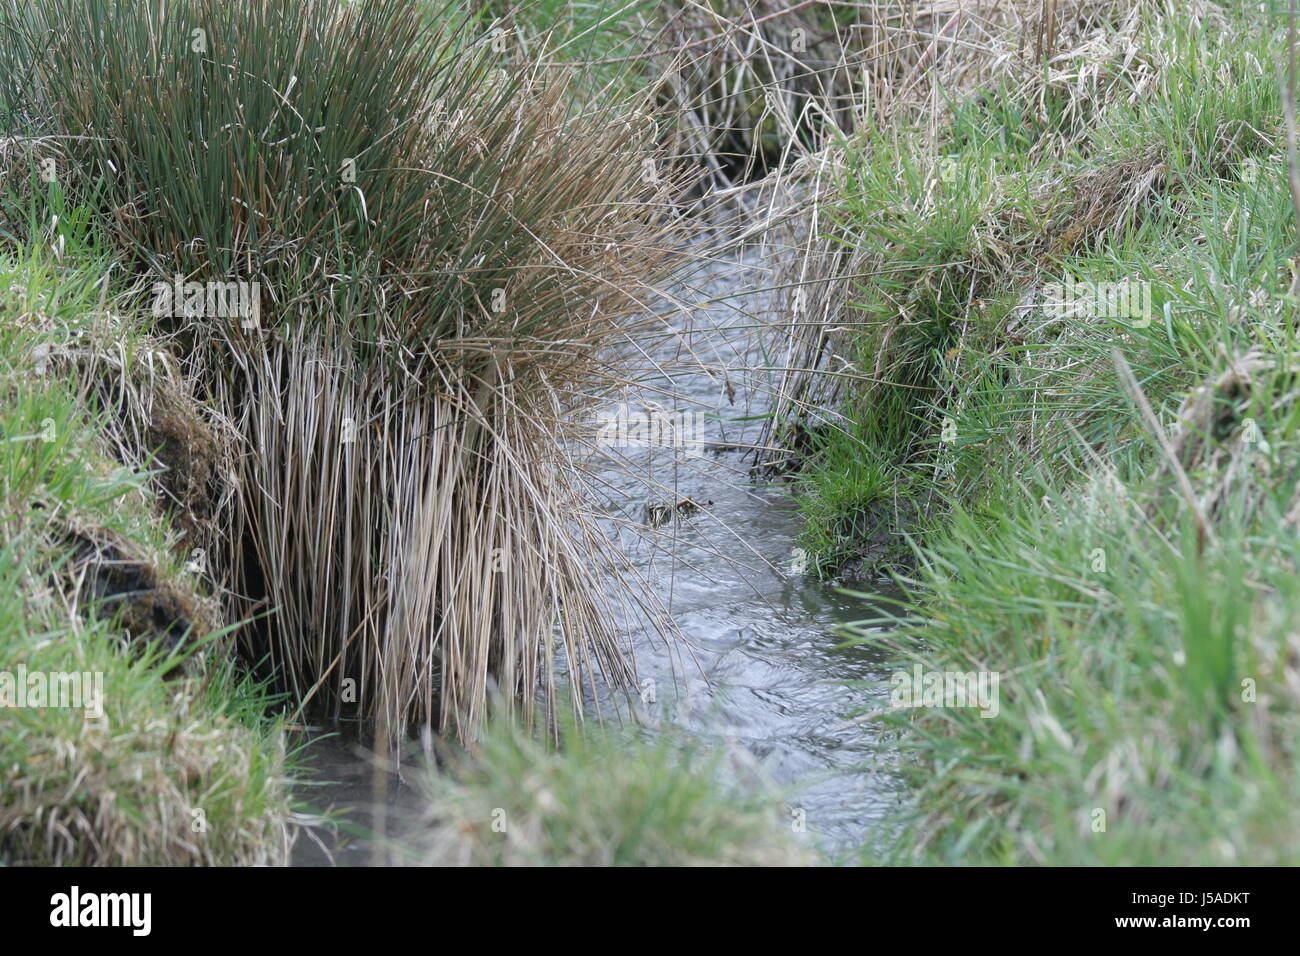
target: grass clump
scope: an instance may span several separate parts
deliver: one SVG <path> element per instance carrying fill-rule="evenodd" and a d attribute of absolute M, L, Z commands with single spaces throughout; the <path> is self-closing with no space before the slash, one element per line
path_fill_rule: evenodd
<path fill-rule="evenodd" d="M 494 721 L 474 755 L 453 758 L 449 767 L 426 777 L 427 811 L 420 828 L 402 839 L 407 863 L 447 865 L 677 866 L 708 865 L 786 866 L 811 863 L 815 858 L 782 823 L 782 806 L 763 786 L 724 781 L 724 758 L 666 734 L 652 744 L 608 730 L 564 728 L 558 744 L 535 736 L 508 721 Z"/>
<path fill-rule="evenodd" d="M 854 431 L 828 427 L 807 449 L 817 462 L 817 468 L 804 470 L 794 487 L 803 523 L 800 541 L 809 570 L 821 574 L 837 571 L 850 561 L 863 561 L 878 569 L 908 557 L 907 548 L 897 530 L 908 522 L 913 502 L 895 468 L 884 460 L 864 451 L 866 440 Z"/>
<path fill-rule="evenodd" d="M 529 704 L 561 648 L 581 670 L 623 682 L 631 675 L 587 559 L 592 542 L 566 478 L 563 439 L 614 383 L 647 306 L 676 259 L 680 183 L 624 97 L 573 97 L 564 71 L 536 63 L 526 47 L 452 7 L 385 0 L 241 3 L 187 0 L 152 6 L 86 0 L 4 4 L 7 123 L 32 163 L 53 157 L 65 171 L 65 189 L 98 213 L 117 249 L 146 289 L 176 280 L 253 285 L 256 315 L 195 315 L 164 308 L 158 324 L 188 345 L 189 371 L 237 437 L 228 547 L 213 559 L 228 593 L 228 620 L 265 622 L 240 632 L 253 659 L 268 658 L 285 691 L 335 717 L 375 718 L 396 735 L 410 725 L 468 732 L 484 715 L 493 683 Z"/>

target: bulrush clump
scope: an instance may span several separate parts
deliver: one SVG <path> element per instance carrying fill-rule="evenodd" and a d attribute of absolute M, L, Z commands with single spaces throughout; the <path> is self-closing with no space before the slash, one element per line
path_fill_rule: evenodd
<path fill-rule="evenodd" d="M 37 154 L 57 135 L 64 188 L 95 205 L 146 289 L 160 282 L 244 283 L 257 289 L 257 307 L 231 315 L 178 307 L 157 321 L 189 348 L 190 368 L 216 409 L 239 433 L 226 555 L 214 555 L 233 620 L 258 619 L 241 630 L 250 653 L 270 661 L 296 700 L 321 705 L 332 715 L 376 718 L 394 734 L 415 726 L 469 731 L 485 713 L 491 686 L 529 715 L 538 689 L 552 684 L 559 651 L 584 676 L 626 681 L 632 674 L 604 609 L 576 501 L 566 477 L 562 436 L 616 382 L 618 353 L 633 345 L 656 289 L 675 266 L 683 227 L 672 202 L 683 183 L 653 151 L 653 131 L 624 121 L 626 103 L 572 97 L 562 74 L 525 62 L 500 35 L 407 0 L 121 3 L 104 0 L 7 0 L 0 5 L 12 41 L 0 57 L 5 82 L 27 82 L 23 120 Z"/>

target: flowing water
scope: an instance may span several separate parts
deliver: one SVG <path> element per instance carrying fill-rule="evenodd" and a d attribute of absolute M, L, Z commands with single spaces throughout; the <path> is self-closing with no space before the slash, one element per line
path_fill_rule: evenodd
<path fill-rule="evenodd" d="M 787 793 L 793 821 L 803 821 L 809 837 L 831 852 L 848 853 L 862 844 L 871 825 L 903 796 L 886 758 L 875 747 L 875 723 L 851 718 L 887 706 L 886 662 L 880 649 L 844 646 L 838 625 L 872 616 L 871 603 L 800 572 L 799 517 L 787 488 L 751 477 L 747 447 L 759 441 L 769 390 L 759 332 L 771 300 L 762 290 L 769 280 L 754 255 L 717 261 L 678 295 L 683 301 L 703 304 L 663 315 L 665 326 L 637 386 L 602 414 L 603 437 L 587 462 L 607 532 L 621 543 L 619 573 L 638 592 L 658 600 L 675 635 L 665 640 L 661 619 L 624 606 L 619 623 L 637 660 L 639 694 L 600 693 L 602 706 L 649 727 L 669 721 L 709 743 L 724 746 Z M 362 830 L 373 823 L 366 807 L 373 775 L 354 747 L 332 739 L 309 751 L 319 770 L 344 782 L 321 793 L 351 811 Z M 676 435 L 684 445 L 627 445 L 638 425 L 660 421 L 658 436 Z M 398 817 L 413 796 L 398 783 L 390 789 L 387 813 Z M 340 853 L 341 861 L 365 862 L 364 846 Z M 299 851 L 298 862 L 321 862 L 309 846 Z"/>
<path fill-rule="evenodd" d="M 658 418 L 639 448 L 618 429 L 605 425 L 603 459 L 595 460 L 604 511 L 627 563 L 619 571 L 627 581 L 661 601 L 676 633 L 665 641 L 645 613 L 627 612 L 620 623 L 630 638 L 641 684 L 638 695 L 606 695 L 607 703 L 650 724 L 669 720 L 708 740 L 744 749 L 775 783 L 795 786 L 787 800 L 824 848 L 842 851 L 861 845 L 868 827 L 900 799 L 900 789 L 873 740 L 875 723 L 848 718 L 887 707 L 886 664 L 882 651 L 866 646 L 845 647 L 838 625 L 872 616 L 871 603 L 801 572 L 800 519 L 787 486 L 750 476 L 751 448 L 760 441 L 773 384 L 761 349 L 772 296 L 762 290 L 771 283 L 756 254 L 714 262 L 677 297 L 700 305 L 663 315 L 666 327 L 635 390 L 602 415 L 602 423 L 626 416 L 628 438 Z"/>

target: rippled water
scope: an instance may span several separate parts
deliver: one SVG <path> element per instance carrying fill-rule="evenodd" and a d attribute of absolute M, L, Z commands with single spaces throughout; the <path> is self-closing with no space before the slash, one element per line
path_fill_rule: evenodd
<path fill-rule="evenodd" d="M 871 605 L 798 571 L 800 521 L 787 487 L 750 477 L 748 447 L 759 441 L 771 389 L 760 344 L 771 297 L 761 291 L 769 279 L 753 256 L 712 263 L 701 280 L 678 292 L 682 300 L 706 304 L 665 316 L 668 327 L 638 385 L 610 411 L 636 418 L 656 412 L 699 427 L 700 447 L 614 447 L 587 463 L 600 476 L 601 507 L 611 515 L 608 525 L 630 563 L 621 575 L 661 599 L 684 647 L 662 638 L 643 613 L 626 612 L 621 623 L 636 656 L 642 694 L 633 700 L 607 695 L 607 702 L 652 723 L 669 719 L 695 734 L 744 747 L 776 783 L 798 785 L 789 803 L 805 812 L 808 829 L 829 849 L 845 851 L 861 844 L 868 826 L 899 801 L 899 788 L 874 747 L 874 723 L 846 720 L 853 713 L 882 709 L 887 703 L 885 662 L 879 649 L 844 646 L 836 625 L 872 616 Z M 633 532 L 651 523 L 646 507 L 667 509 L 687 498 L 702 505 L 697 513 L 672 518 L 649 534 Z"/>

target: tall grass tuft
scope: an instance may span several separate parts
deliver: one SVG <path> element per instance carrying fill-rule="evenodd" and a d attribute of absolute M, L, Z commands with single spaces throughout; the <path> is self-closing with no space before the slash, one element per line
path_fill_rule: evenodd
<path fill-rule="evenodd" d="M 424 811 L 392 849 L 393 861 L 412 865 L 685 866 L 805 866 L 818 859 L 782 818 L 789 812 L 745 756 L 739 766 L 729 766 L 726 749 L 702 753 L 699 743 L 689 744 L 669 734 L 654 742 L 565 722 L 560 746 L 525 732 L 515 721 L 493 721 L 483 738 L 480 760 L 452 753 L 443 769 L 426 772 L 418 781 L 425 798 Z"/>
<path fill-rule="evenodd" d="M 469 730 L 484 715 L 493 686 L 529 706 L 562 649 L 577 672 L 623 681 L 631 677 L 587 561 L 587 541 L 565 480 L 559 438 L 615 379 L 618 353 L 632 345 L 639 316 L 674 262 L 680 228 L 671 201 L 683 184 L 651 149 L 650 130 L 627 120 L 623 102 L 575 105 L 562 74 L 537 65 L 455 11 L 396 0 L 134 4 L 92 0 L 5 2 L 1 26 L 15 38 L 0 56 L 7 124 L 42 158 L 55 149 L 70 190 L 92 197 L 144 283 L 189 281 L 257 283 L 259 316 L 161 315 L 159 322 L 192 346 L 192 362 L 219 410 L 241 433 L 226 580 L 233 616 L 265 621 L 242 632 L 254 655 L 266 654 L 297 701 L 325 704 L 332 715 L 374 717 L 394 733 L 411 725 Z"/>

